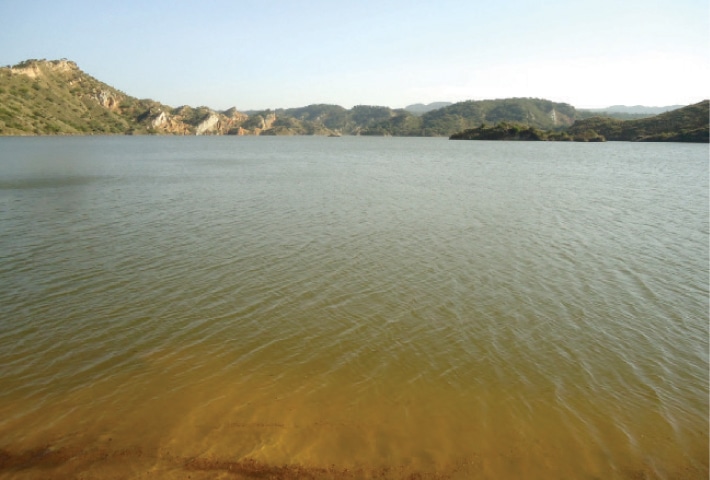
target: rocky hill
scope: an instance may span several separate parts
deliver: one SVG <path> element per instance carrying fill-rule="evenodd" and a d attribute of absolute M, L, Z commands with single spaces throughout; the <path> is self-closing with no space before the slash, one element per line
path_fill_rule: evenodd
<path fill-rule="evenodd" d="M 64 59 L 55 61 L 29 60 L 11 67 L 0 67 L 0 135 L 57 134 L 224 134 L 238 127 L 248 118 L 235 110 L 220 113 L 205 107 L 194 108 L 185 106 L 174 108 L 149 99 L 137 99 L 96 79 L 79 69 L 74 62 Z"/>
<path fill-rule="evenodd" d="M 296 109 L 255 111 L 248 115 L 233 108 L 222 112 L 205 107 L 182 106 L 175 108 L 150 99 L 138 99 L 94 78 L 81 70 L 73 61 L 63 60 L 27 60 L 16 65 L 0 68 L 0 135 L 105 134 L 240 135 L 322 135 L 359 134 L 372 124 L 395 116 L 397 112 L 387 107 L 357 106 L 349 110 L 335 105 L 313 105 Z"/>

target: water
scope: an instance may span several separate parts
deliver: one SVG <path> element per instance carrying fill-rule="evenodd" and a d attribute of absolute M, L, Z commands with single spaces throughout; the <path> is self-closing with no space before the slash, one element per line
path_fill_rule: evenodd
<path fill-rule="evenodd" d="M 0 139 L 0 478 L 118 478 L 150 476 L 164 478 L 605 478 L 708 478 L 708 149 L 705 145 L 611 143 L 603 144 L 450 142 L 443 139 L 361 138 L 4 138 Z"/>

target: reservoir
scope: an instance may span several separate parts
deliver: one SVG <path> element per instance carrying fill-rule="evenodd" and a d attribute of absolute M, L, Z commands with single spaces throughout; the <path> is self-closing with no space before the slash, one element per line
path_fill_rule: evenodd
<path fill-rule="evenodd" d="M 679 144 L 448 141 L 440 138 L 292 137 L 0 137 L 0 478 L 211 478 L 624 479 L 707 479 L 708 473 L 709 162 L 707 145 Z"/>

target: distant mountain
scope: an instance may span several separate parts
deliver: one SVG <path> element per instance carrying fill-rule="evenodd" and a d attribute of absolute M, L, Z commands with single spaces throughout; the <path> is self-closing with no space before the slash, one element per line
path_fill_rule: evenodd
<path fill-rule="evenodd" d="M 633 106 L 616 105 L 601 109 L 587 109 L 595 112 L 616 113 L 637 114 L 656 115 L 684 107 L 684 105 L 676 105 L 659 107 L 645 106 L 637 105 Z"/>
<path fill-rule="evenodd" d="M 434 103 L 425 104 L 419 103 L 406 106 L 404 110 L 416 115 L 420 115 L 428 112 L 452 105 L 452 102 L 432 102 Z"/>
<path fill-rule="evenodd" d="M 592 118 L 590 117 L 602 116 L 624 120 L 631 120 L 647 118 L 669 111 L 675 110 L 684 107 L 681 105 L 677 105 L 661 107 L 651 107 L 638 105 L 636 106 L 629 106 L 618 105 L 600 109 L 577 109 L 577 119 Z"/>

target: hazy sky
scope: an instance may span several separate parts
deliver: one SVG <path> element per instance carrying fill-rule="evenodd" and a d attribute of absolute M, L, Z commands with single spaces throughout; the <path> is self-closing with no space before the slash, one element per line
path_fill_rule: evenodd
<path fill-rule="evenodd" d="M 710 97 L 710 2 L 706 0 L 502 0 L 308 1 L 149 0 L 73 1 L 0 0 L 0 65 L 12 65 L 28 58 L 71 59 L 85 72 L 133 96 L 157 100 L 175 107 L 183 104 L 224 109 L 234 106 L 241 110 L 303 106 L 315 103 L 333 103 L 349 108 L 359 104 L 403 107 L 411 103 L 514 97 L 539 97 L 583 107 L 603 107 L 616 104 L 656 106 L 693 103 Z"/>

